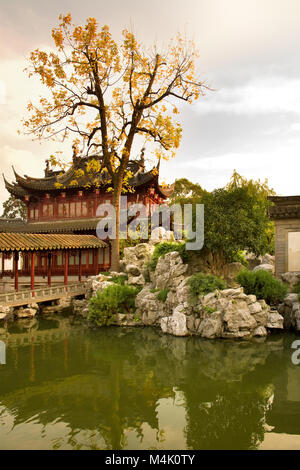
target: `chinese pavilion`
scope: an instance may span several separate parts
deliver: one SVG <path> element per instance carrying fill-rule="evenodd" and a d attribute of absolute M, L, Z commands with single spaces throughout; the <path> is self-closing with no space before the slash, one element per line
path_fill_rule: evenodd
<path fill-rule="evenodd" d="M 14 169 L 15 182 L 10 183 L 4 178 L 5 186 L 9 193 L 26 204 L 27 208 L 27 221 L 2 219 L 0 223 L 0 232 L 10 234 L 58 234 L 93 235 L 96 239 L 96 227 L 99 220 L 96 216 L 98 204 L 112 202 L 112 196 L 105 173 L 93 173 L 89 171 L 89 165 L 94 157 L 79 157 L 74 153 L 72 164 L 68 170 L 56 171 L 50 168 L 50 164 L 47 160 L 44 177 L 38 178 L 19 175 Z M 127 204 L 142 203 L 148 208 L 149 214 L 159 205 L 166 201 L 173 191 L 173 187 L 163 187 L 159 185 L 159 164 L 149 172 L 145 170 L 143 153 L 140 160 L 130 161 L 128 166 L 131 176 L 128 182 L 132 191 L 127 193 Z M 71 275 L 77 273 L 80 259 L 81 271 L 83 275 L 94 274 L 109 269 L 111 262 L 111 251 L 109 241 L 100 247 L 96 244 L 92 247 L 80 251 L 76 249 L 68 252 L 68 271 Z M 47 276 L 49 269 L 49 254 L 42 249 L 37 249 L 35 259 L 35 271 L 37 275 Z M 51 252 L 51 274 L 56 275 L 63 275 L 65 270 L 64 251 L 59 249 Z M 32 258 L 23 250 L 21 271 L 21 275 L 30 275 Z M 3 274 L 5 256 L 2 256 L 2 272 Z M 7 252 L 7 257 L 12 256 Z"/>

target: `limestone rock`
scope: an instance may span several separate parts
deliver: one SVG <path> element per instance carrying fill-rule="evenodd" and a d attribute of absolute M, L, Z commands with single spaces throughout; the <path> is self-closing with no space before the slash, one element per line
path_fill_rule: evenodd
<path fill-rule="evenodd" d="M 222 315 L 220 311 L 217 311 L 210 314 L 205 318 L 202 320 L 200 324 L 197 332 L 201 337 L 213 339 L 211 338 L 217 338 L 221 336 L 223 328 Z"/>
<path fill-rule="evenodd" d="M 17 318 L 31 318 L 35 316 L 37 312 L 38 309 L 36 308 L 30 308 L 29 306 L 25 307 L 27 306 L 23 307 L 19 307 L 14 310 L 14 313 Z"/>
<path fill-rule="evenodd" d="M 224 330 L 235 334 L 240 338 L 239 330 L 252 330 L 258 325 L 255 319 L 250 313 L 247 302 L 243 300 L 235 302 L 231 301 L 231 305 L 229 305 L 224 314 L 223 321 L 225 322 L 225 326 Z"/>
<path fill-rule="evenodd" d="M 275 268 L 273 264 L 268 264 L 264 263 L 266 264 L 261 264 L 257 266 L 253 269 L 253 272 L 258 272 L 256 271 L 262 270 L 267 271 L 273 274 L 274 274 L 275 270 Z"/>
<path fill-rule="evenodd" d="M 196 333 L 195 323 L 196 319 L 194 315 L 191 315 L 186 317 L 186 325 L 188 330 L 194 333 L 195 331 Z M 199 327 L 199 324 L 198 325 Z"/>
<path fill-rule="evenodd" d="M 248 307 L 251 314 L 256 314 L 262 311 L 262 307 L 260 303 L 258 302 L 254 302 L 256 303 L 249 304 Z"/>
<path fill-rule="evenodd" d="M 13 318 L 12 312 L 13 310 L 13 308 L 8 306 L 0 305 L 0 321 L 3 320 L 7 320 Z"/>
<path fill-rule="evenodd" d="M 130 275 L 135 276 L 139 276 L 141 273 L 141 268 L 134 264 L 130 264 L 126 266 L 126 272 Z"/>
<path fill-rule="evenodd" d="M 296 302 L 298 302 L 298 294 L 294 293 L 289 293 L 291 294 L 287 294 L 284 299 L 284 304 L 285 304 L 292 307 L 292 305 Z"/>
<path fill-rule="evenodd" d="M 72 301 L 73 311 L 75 315 L 83 318 L 87 318 L 89 313 L 89 301 L 85 299 L 79 300 L 80 299 L 75 299 Z"/>
<path fill-rule="evenodd" d="M 154 283 L 156 288 L 161 289 L 170 287 L 177 288 L 181 284 L 184 279 L 184 276 L 187 270 L 188 266 L 184 264 L 178 252 L 174 251 L 166 254 L 165 256 L 161 256 L 158 260 L 154 275 Z"/>
<path fill-rule="evenodd" d="M 258 326 L 264 326 L 264 328 L 267 324 L 267 320 L 268 316 L 269 308 L 265 309 L 262 309 L 260 312 L 253 314 L 253 316 L 256 321 Z"/>
<path fill-rule="evenodd" d="M 257 257 L 254 253 L 246 253 L 245 258 L 248 264 L 248 269 L 251 270 L 262 263 L 262 258 L 261 256 Z"/>
<path fill-rule="evenodd" d="M 136 313 L 142 320 L 143 324 L 148 325 L 152 325 L 159 324 L 159 319 L 165 315 L 164 309 L 165 305 L 157 299 L 157 292 L 152 292 L 149 285 L 143 288 L 136 297 L 135 303 L 136 309 Z"/>
<path fill-rule="evenodd" d="M 144 243 L 140 243 L 133 247 L 128 247 L 124 248 L 124 254 L 123 261 L 127 267 L 129 265 L 134 265 L 140 268 L 140 270 L 150 261 L 152 254 L 154 250 L 154 246 L 152 244 Z"/>
<path fill-rule="evenodd" d="M 107 276 L 103 274 L 99 274 L 99 275 L 89 277 L 87 281 L 86 282 L 86 298 L 88 299 L 94 296 L 108 286 L 113 284 L 113 283 L 109 281 L 109 276 Z M 122 274 L 121 273 L 117 273 L 118 275 Z"/>
<path fill-rule="evenodd" d="M 268 254 L 266 254 L 262 257 L 261 264 L 270 264 L 274 266 L 275 266 L 275 256 Z"/>
<path fill-rule="evenodd" d="M 176 336 L 188 336 L 188 331 L 186 323 L 186 315 L 182 311 L 182 306 L 178 305 L 174 310 L 171 316 L 161 318 L 160 322 L 161 328 L 164 333 L 170 334 Z"/>
<path fill-rule="evenodd" d="M 163 241 L 174 241 L 174 234 L 172 231 L 168 231 L 163 227 L 156 227 L 156 228 L 152 230 L 151 234 L 150 241 L 151 244 L 155 244 L 159 243 Z"/>
<path fill-rule="evenodd" d="M 228 285 L 236 285 L 237 283 L 235 279 L 239 272 L 246 268 L 239 262 L 231 262 L 233 263 L 229 263 L 224 266 L 224 277 Z"/>
<path fill-rule="evenodd" d="M 300 282 L 300 272 L 286 272 L 287 273 L 283 273 L 281 276 L 282 281 L 287 283 L 292 291 L 293 286 Z"/>
<path fill-rule="evenodd" d="M 267 331 L 265 327 L 263 326 L 257 326 L 253 332 L 253 336 L 262 337 L 267 336 Z"/>
<path fill-rule="evenodd" d="M 267 322 L 267 327 L 270 328 L 282 329 L 283 327 L 283 318 L 276 310 L 272 310 L 268 313 Z"/>
<path fill-rule="evenodd" d="M 283 325 L 284 329 L 294 329 L 299 332 L 300 326 L 299 322 L 300 314 L 299 316 L 300 310 L 300 305 L 297 293 L 291 293 L 286 295 L 282 303 L 277 306 L 277 310 L 279 314 L 283 317 Z"/>
<path fill-rule="evenodd" d="M 257 300 L 256 296 L 254 295 L 248 295 L 247 298 L 247 302 L 248 304 L 252 304 L 256 302 Z"/>
<path fill-rule="evenodd" d="M 57 303 L 56 303 L 60 310 L 62 310 L 68 308 L 72 305 L 72 298 L 70 296 L 66 296 L 57 300 Z"/>
<path fill-rule="evenodd" d="M 141 274 L 137 276 L 128 276 L 128 284 L 130 285 L 141 286 L 145 284 L 145 279 L 143 275 Z"/>

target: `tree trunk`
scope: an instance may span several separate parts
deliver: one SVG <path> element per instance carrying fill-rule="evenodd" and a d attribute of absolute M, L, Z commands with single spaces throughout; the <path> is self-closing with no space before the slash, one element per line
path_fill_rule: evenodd
<path fill-rule="evenodd" d="M 112 252 L 111 259 L 111 271 L 114 271 L 119 272 L 120 255 L 119 248 L 119 238 L 120 216 L 120 202 L 121 190 L 122 186 L 119 180 L 118 183 L 115 185 L 113 197 L 113 205 L 115 209 L 116 221 L 116 238 L 112 240 L 111 241 Z"/>

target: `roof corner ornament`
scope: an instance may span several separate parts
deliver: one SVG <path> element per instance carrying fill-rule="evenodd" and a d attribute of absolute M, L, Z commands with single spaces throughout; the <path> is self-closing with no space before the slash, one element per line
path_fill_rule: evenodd
<path fill-rule="evenodd" d="M 73 152 L 72 158 L 73 162 L 73 163 L 76 162 L 77 158 L 78 160 L 78 147 L 74 142 L 72 146 Z"/>
<path fill-rule="evenodd" d="M 161 156 L 158 157 L 158 162 L 156 168 L 158 172 L 159 172 L 161 160 Z"/>
<path fill-rule="evenodd" d="M 46 165 L 44 172 L 45 173 L 45 177 L 46 177 L 50 176 L 51 172 L 50 165 L 50 159 L 46 159 L 45 161 Z"/>
<path fill-rule="evenodd" d="M 142 170 L 143 173 L 145 170 L 145 156 L 144 158 L 145 151 L 145 147 L 143 146 L 141 150 L 140 159 L 140 166 Z"/>

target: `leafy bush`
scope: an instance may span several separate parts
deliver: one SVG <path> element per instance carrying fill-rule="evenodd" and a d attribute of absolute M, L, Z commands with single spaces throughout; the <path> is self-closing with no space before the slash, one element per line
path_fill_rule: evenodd
<path fill-rule="evenodd" d="M 125 281 L 129 280 L 128 279 L 128 277 L 125 273 L 124 275 L 118 276 L 113 276 L 108 280 L 116 284 L 121 285 L 125 285 Z"/>
<path fill-rule="evenodd" d="M 135 299 L 140 289 L 128 286 L 129 285 L 123 285 L 115 284 L 117 285 L 112 285 L 105 288 L 94 297 L 90 299 L 89 308 L 89 320 L 93 321 L 98 326 L 105 326 L 111 324 L 114 318 L 114 315 L 118 313 L 129 313 L 133 311 L 135 307 Z"/>
<path fill-rule="evenodd" d="M 244 289 L 246 295 L 253 294 L 259 299 L 264 299 L 267 303 L 271 304 L 275 304 L 283 300 L 287 292 L 287 286 L 277 279 L 269 272 L 262 270 L 254 271 L 243 270 L 238 274 L 236 278 L 239 283 Z"/>
<path fill-rule="evenodd" d="M 293 292 L 296 293 L 300 294 L 300 282 L 298 282 L 294 285 L 293 286 Z"/>
<path fill-rule="evenodd" d="M 158 294 L 157 297 L 158 300 L 164 302 L 166 301 L 168 293 L 169 293 L 170 289 L 168 288 L 164 289 L 161 289 Z"/>
<path fill-rule="evenodd" d="M 231 262 L 238 262 L 245 266 L 246 269 L 248 266 L 248 262 L 245 257 L 245 252 L 242 250 L 240 250 L 232 255 Z"/>
<path fill-rule="evenodd" d="M 155 247 L 151 260 L 148 265 L 151 270 L 154 271 L 156 267 L 158 260 L 160 256 L 163 256 L 170 252 L 177 251 L 180 255 L 183 261 L 186 261 L 188 257 L 186 251 L 186 247 L 184 243 L 168 242 L 161 242 L 163 243 L 158 243 Z"/>
<path fill-rule="evenodd" d="M 200 272 L 201 273 L 196 273 L 190 277 L 188 281 L 190 288 L 190 292 L 192 299 L 197 299 L 200 295 L 204 295 L 208 293 L 212 292 L 217 289 L 221 290 L 226 288 L 226 284 L 224 280 L 218 277 L 213 275 Z"/>

